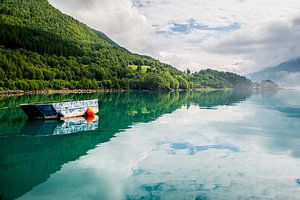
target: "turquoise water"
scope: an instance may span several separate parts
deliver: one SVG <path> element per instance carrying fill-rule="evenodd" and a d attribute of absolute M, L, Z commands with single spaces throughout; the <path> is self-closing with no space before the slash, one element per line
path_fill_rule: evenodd
<path fill-rule="evenodd" d="M 3 199 L 107 199 L 111 200 L 126 199 L 283 199 L 300 199 L 300 91 L 285 91 L 257 93 L 246 91 L 217 91 L 209 93 L 125 93 L 74 95 L 55 95 L 45 96 L 39 95 L 16 97 L 2 97 L 0 104 L 0 193 Z M 86 129 L 77 131 L 75 127 L 59 122 L 27 121 L 26 116 L 17 106 L 22 103 L 34 102 L 90 99 L 99 98 L 100 116 L 92 121 L 74 123 Z M 71 128 L 74 133 L 58 134 L 57 130 L 67 129 L 65 127 Z"/>

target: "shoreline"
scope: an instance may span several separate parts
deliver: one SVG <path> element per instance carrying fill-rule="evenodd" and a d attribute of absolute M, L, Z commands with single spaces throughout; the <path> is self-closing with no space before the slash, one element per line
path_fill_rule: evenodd
<path fill-rule="evenodd" d="M 29 95 L 42 94 L 46 95 L 55 94 L 85 94 L 100 93 L 119 92 L 126 92 L 131 90 L 125 90 L 117 89 L 119 90 L 107 89 L 83 89 L 77 90 L 79 89 L 73 90 L 66 89 L 60 90 L 55 90 L 49 89 L 47 90 L 32 90 L 28 91 L 20 90 L 14 90 L 0 91 L 0 96 L 16 96 Z"/>
<path fill-rule="evenodd" d="M 0 96 L 15 96 L 30 95 L 41 94 L 45 95 L 56 94 L 89 94 L 102 93 L 121 92 L 131 92 L 136 91 L 147 92 L 152 92 L 154 91 L 146 90 L 140 90 L 120 89 L 83 89 L 77 90 L 79 89 L 73 90 L 66 89 L 60 90 L 53 90 L 50 89 L 46 90 L 32 90 L 28 91 L 20 90 L 14 90 L 0 91 Z M 176 91 L 180 92 L 184 91 L 209 92 L 220 90 L 231 90 L 231 88 L 208 88 L 204 87 L 206 88 L 196 88 L 184 90 L 185 89 L 171 90 L 159 90 L 156 92 L 172 92 Z"/>

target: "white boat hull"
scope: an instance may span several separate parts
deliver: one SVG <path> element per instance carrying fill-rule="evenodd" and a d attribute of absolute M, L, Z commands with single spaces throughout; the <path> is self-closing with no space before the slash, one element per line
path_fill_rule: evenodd
<path fill-rule="evenodd" d="M 87 108 L 92 109 L 95 114 L 99 112 L 98 99 L 97 99 L 92 100 L 75 101 L 67 102 L 52 103 L 46 104 L 27 104 L 21 105 L 21 107 L 26 114 L 27 114 L 29 118 L 34 119 L 55 119 L 68 118 L 84 116 L 86 115 Z"/>

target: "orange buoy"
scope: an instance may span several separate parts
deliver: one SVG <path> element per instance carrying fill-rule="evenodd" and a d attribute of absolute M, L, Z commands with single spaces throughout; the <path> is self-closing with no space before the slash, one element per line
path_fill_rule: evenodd
<path fill-rule="evenodd" d="M 89 107 L 88 107 L 86 111 L 86 115 L 89 116 L 94 116 L 95 114 L 95 112 L 93 108 Z"/>
<path fill-rule="evenodd" d="M 95 116 L 87 116 L 86 119 L 88 123 L 92 123 L 96 118 Z"/>

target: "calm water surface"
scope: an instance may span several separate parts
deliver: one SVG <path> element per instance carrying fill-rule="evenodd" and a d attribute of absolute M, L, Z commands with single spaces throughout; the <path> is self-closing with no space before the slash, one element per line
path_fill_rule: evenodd
<path fill-rule="evenodd" d="M 106 199 L 110 200 L 129 199 L 202 199 L 300 199 L 300 91 L 285 91 L 258 93 L 252 93 L 248 91 L 219 91 L 210 93 L 128 93 L 73 95 L 57 95 L 43 96 L 39 95 L 16 97 L 0 97 L 0 199 Z M 17 107 L 20 103 L 88 99 L 98 98 L 100 109 L 99 117 L 88 121 L 80 119 L 62 122 L 27 121 L 26 115 Z"/>

